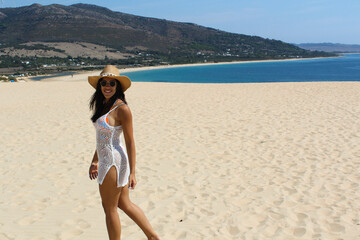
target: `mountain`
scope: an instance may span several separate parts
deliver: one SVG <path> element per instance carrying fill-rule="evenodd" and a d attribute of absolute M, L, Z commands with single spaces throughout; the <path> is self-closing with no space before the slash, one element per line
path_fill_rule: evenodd
<path fill-rule="evenodd" d="M 299 44 L 295 44 L 299 47 L 307 50 L 316 51 L 320 51 L 338 53 L 360 53 L 360 45 L 352 44 L 348 44 L 330 43 L 303 43 Z"/>
<path fill-rule="evenodd" d="M 189 23 L 183 23 L 152 18 L 138 16 L 112 11 L 106 8 L 87 4 L 78 4 L 66 6 L 56 4 L 44 6 L 37 4 L 29 6 L 14 8 L 0 8 L 0 67 L 14 65 L 16 61 L 24 64 L 24 60 L 31 60 L 27 67 L 40 58 L 55 58 L 57 64 L 62 59 L 81 58 L 79 61 L 85 64 L 89 62 L 102 64 L 105 62 L 115 64 L 137 64 L 146 65 L 202 62 L 207 61 L 223 61 L 269 59 L 300 58 L 330 56 L 327 52 L 309 51 L 281 41 L 266 39 L 260 37 L 226 32 Z M 68 49 L 65 44 L 75 44 L 72 49 L 78 50 L 83 49 L 81 53 Z M 97 51 L 98 48 L 106 49 L 93 55 L 89 54 L 90 50 Z M 93 60 L 102 58 L 102 62 Z M 51 61 L 44 59 L 45 63 Z M 17 57 L 22 58 L 21 62 Z M 91 44 L 92 49 L 88 48 Z"/>

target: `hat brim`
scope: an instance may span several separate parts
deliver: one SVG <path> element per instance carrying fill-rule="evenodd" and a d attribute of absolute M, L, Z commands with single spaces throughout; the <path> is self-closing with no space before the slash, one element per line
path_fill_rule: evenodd
<path fill-rule="evenodd" d="M 98 81 L 102 78 L 107 77 L 115 79 L 119 81 L 121 85 L 124 92 L 131 86 L 131 80 L 126 76 L 89 76 L 88 79 L 89 84 L 96 89 Z"/>

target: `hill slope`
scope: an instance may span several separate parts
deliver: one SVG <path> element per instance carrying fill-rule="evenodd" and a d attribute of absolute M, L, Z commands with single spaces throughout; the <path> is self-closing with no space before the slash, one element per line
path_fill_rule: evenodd
<path fill-rule="evenodd" d="M 143 17 L 112 11 L 108 9 L 94 5 L 80 4 L 65 6 L 56 4 L 45 6 L 34 4 L 30 6 L 15 8 L 0 8 L 0 56 L 2 50 L 2 64 L 14 62 L 13 58 L 18 57 L 34 61 L 34 57 L 53 58 L 66 58 L 117 59 L 123 60 L 110 62 L 116 64 L 127 64 L 131 63 L 148 64 L 159 64 L 163 62 L 171 63 L 186 63 L 210 61 L 222 61 L 268 59 L 278 59 L 298 57 L 308 57 L 329 56 L 331 55 L 323 52 L 312 52 L 284 42 L 239 34 L 230 33 L 189 23 L 182 23 L 152 18 Z M 62 42 L 72 43 L 84 46 L 88 43 L 102 46 L 107 51 L 115 54 L 98 53 L 86 54 L 86 50 L 76 54 L 57 47 L 53 44 Z M 14 51 L 19 49 L 37 51 L 31 54 L 27 51 Z M 125 61 L 126 57 L 129 61 Z"/>

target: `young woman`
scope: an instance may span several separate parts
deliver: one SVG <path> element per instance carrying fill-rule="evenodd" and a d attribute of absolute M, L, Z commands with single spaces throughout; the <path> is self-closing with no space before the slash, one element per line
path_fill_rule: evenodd
<path fill-rule="evenodd" d="M 94 111 L 91 119 L 96 129 L 96 149 L 89 170 L 89 176 L 91 180 L 98 178 L 99 189 L 106 218 L 106 224 L 109 237 L 110 240 L 120 240 L 121 230 L 120 220 L 117 211 L 117 207 L 123 210 L 143 231 L 149 240 L 159 240 L 160 238 L 155 232 L 141 209 L 129 200 L 129 189 L 134 189 L 137 183 L 135 176 L 135 147 L 133 135 L 132 115 L 130 109 L 127 104 L 124 93 L 130 86 L 131 82 L 128 77 L 119 75 L 119 70 L 114 66 L 107 64 L 99 76 L 92 76 L 88 77 L 89 84 L 96 89 L 90 102 L 90 109 Z M 123 132 L 127 151 L 125 150 L 119 136 Z"/>

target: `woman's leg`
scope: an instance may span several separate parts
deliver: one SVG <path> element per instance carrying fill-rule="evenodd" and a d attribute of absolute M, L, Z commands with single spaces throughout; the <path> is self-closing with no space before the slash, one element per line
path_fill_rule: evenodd
<path fill-rule="evenodd" d="M 128 185 L 126 185 L 122 190 L 118 203 L 118 207 L 124 211 L 142 230 L 145 234 L 149 240 L 160 240 L 160 239 L 153 229 L 150 223 L 141 209 L 136 205 L 130 201 Z"/>
<path fill-rule="evenodd" d="M 118 214 L 117 210 L 118 200 L 120 196 L 122 188 L 117 188 L 117 172 L 115 167 L 113 165 L 108 172 L 103 182 L 99 187 L 102 203 L 106 217 L 106 224 L 109 237 L 110 240 L 120 240 L 121 230 L 120 220 Z"/>

